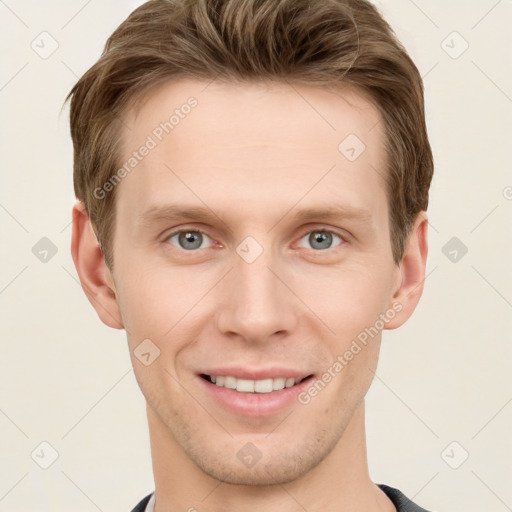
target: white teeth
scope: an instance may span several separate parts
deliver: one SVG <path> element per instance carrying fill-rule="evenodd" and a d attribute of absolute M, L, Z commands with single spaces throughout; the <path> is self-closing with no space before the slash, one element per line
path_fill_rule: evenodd
<path fill-rule="evenodd" d="M 210 376 L 209 379 L 218 386 L 235 390 L 239 392 L 254 393 L 268 393 L 290 387 L 300 382 L 303 379 L 287 378 L 282 377 L 263 379 L 259 380 L 239 379 L 232 376 Z"/>
<path fill-rule="evenodd" d="M 255 381 L 254 390 L 259 393 L 268 393 L 273 391 L 273 379 L 266 379 L 262 380 L 259 380 Z"/>
<path fill-rule="evenodd" d="M 231 389 L 237 389 L 237 379 L 233 377 L 229 376 L 225 376 L 227 377 L 224 377 L 224 387 Z"/>
<path fill-rule="evenodd" d="M 255 390 L 255 381 L 251 380 L 243 379 L 237 379 L 236 388 L 237 391 L 242 392 L 254 392 Z"/>
<path fill-rule="evenodd" d="M 295 379 L 291 378 L 287 378 L 285 383 L 285 387 L 288 388 L 294 385 L 295 383 Z"/>
<path fill-rule="evenodd" d="M 284 388 L 285 386 L 286 379 L 284 378 L 277 378 L 273 379 L 273 390 L 280 390 Z"/>

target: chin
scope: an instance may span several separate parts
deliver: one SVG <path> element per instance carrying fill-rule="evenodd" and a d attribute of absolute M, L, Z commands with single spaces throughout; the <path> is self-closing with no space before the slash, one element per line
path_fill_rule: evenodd
<path fill-rule="evenodd" d="M 277 461 L 264 464 L 260 462 L 255 466 L 251 468 L 245 468 L 240 464 L 230 464 L 222 465 L 217 461 L 216 465 L 212 466 L 205 464 L 203 460 L 199 465 L 202 471 L 209 476 L 217 480 L 231 485 L 248 486 L 264 486 L 285 484 L 296 480 L 308 472 L 310 466 L 303 466 L 295 464 L 289 466 L 281 460 L 275 460 Z"/>
<path fill-rule="evenodd" d="M 299 479 L 323 461 L 333 450 L 339 438 L 333 432 L 331 436 L 324 430 L 322 435 L 317 434 L 305 437 L 299 441 L 296 436 L 291 435 L 287 436 L 289 444 L 281 440 L 277 443 L 273 443 L 268 439 L 255 440 L 254 444 L 246 441 L 239 442 L 234 439 L 213 451 L 207 446 L 203 444 L 199 449 L 188 451 L 188 455 L 196 465 L 207 475 L 219 481 L 233 485 L 252 486 L 282 485 Z M 254 460 L 248 462 L 249 466 L 244 463 L 244 457 L 247 453 L 260 458 L 255 463 Z M 255 444 L 260 445 L 261 451 L 256 448 Z"/>

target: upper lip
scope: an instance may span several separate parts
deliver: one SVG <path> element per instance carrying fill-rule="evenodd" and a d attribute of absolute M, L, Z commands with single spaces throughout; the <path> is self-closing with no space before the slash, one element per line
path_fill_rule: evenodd
<path fill-rule="evenodd" d="M 282 377 L 287 378 L 303 379 L 313 374 L 311 372 L 288 368 L 279 367 L 259 368 L 253 369 L 237 367 L 219 367 L 211 369 L 206 369 L 198 373 L 210 376 L 231 376 L 239 379 L 258 380 L 273 378 L 278 378 Z"/>

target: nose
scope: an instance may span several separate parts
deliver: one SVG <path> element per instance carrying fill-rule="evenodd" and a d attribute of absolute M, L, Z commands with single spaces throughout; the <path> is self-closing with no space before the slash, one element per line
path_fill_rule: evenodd
<path fill-rule="evenodd" d="M 255 262 L 249 263 L 235 253 L 234 258 L 234 266 L 224 280 L 216 316 L 218 329 L 223 334 L 233 338 L 238 337 L 248 342 L 261 343 L 278 336 L 283 337 L 293 332 L 298 321 L 299 310 L 298 301 L 292 290 L 293 283 L 286 282 L 287 274 L 283 265 L 279 265 L 277 258 L 273 258 L 270 251 L 264 251 Z"/>

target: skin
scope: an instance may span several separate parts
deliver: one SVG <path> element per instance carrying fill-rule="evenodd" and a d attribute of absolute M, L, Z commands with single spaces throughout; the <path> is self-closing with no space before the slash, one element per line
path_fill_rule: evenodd
<path fill-rule="evenodd" d="M 369 477 L 365 442 L 364 399 L 376 371 L 381 339 L 380 331 L 306 406 L 296 401 L 274 414 L 254 416 L 233 413 L 208 396 L 196 371 L 228 364 L 252 369 L 284 366 L 320 376 L 347 350 L 357 335 L 398 302 L 402 308 L 384 327 L 391 330 L 403 324 L 413 312 L 422 293 L 427 253 L 427 213 L 417 215 L 400 264 L 393 263 L 388 216 L 388 201 L 382 176 L 385 166 L 383 122 L 376 108 L 348 86 L 338 91 L 281 83 L 210 83 L 186 79 L 160 85 L 139 108 L 126 111 L 123 162 L 163 120 L 193 95 L 199 103 L 117 187 L 113 271 L 107 267 L 82 204 L 78 201 L 73 210 L 72 255 L 85 292 L 105 325 L 126 330 L 135 375 L 146 400 L 156 492 L 156 510 L 243 511 L 395 511 L 394 505 Z M 207 206 L 211 217 L 199 221 L 188 218 L 140 220 L 153 205 Z M 364 218 L 337 217 L 294 220 L 297 211 L 339 206 L 364 212 Z M 337 150 L 341 141 L 354 132 L 367 147 L 353 163 Z M 235 250 L 248 235 L 256 239 L 264 251 L 253 263 L 247 263 Z M 160 349 L 160 356 L 149 366 L 142 365 L 133 352 L 148 337 Z M 249 441 L 261 452 L 261 459 L 250 468 L 241 463 L 236 453 Z M 203 230 L 200 248 L 186 250 L 175 231 Z M 323 249 L 309 234 L 333 232 Z"/>

